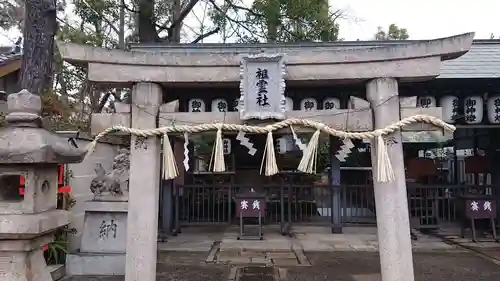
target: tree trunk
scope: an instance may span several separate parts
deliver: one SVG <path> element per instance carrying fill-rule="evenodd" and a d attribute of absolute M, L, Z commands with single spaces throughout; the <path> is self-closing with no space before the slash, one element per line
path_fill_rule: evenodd
<path fill-rule="evenodd" d="M 20 74 L 20 88 L 25 89 L 33 94 L 42 95 L 44 91 L 52 88 L 53 61 L 54 47 L 54 37 L 57 30 L 56 5 L 56 0 L 25 0 L 25 11 L 24 35 L 22 64 Z"/>
<path fill-rule="evenodd" d="M 173 1 L 172 14 L 172 22 L 177 21 L 180 15 L 182 9 L 181 4 L 181 0 L 175 0 Z M 170 43 L 180 43 L 181 37 L 181 35 L 182 23 L 178 23 L 172 31 L 173 34 L 172 34 L 171 38 Z"/>
<path fill-rule="evenodd" d="M 155 26 L 154 15 L 154 0 L 139 0 L 139 42 L 144 43 L 159 42 L 159 37 Z"/>
<path fill-rule="evenodd" d="M 278 33 L 278 27 L 280 24 L 280 1 L 276 0 L 271 0 L 266 3 L 270 6 L 268 6 L 266 12 L 267 37 L 267 43 L 274 43 L 277 41 Z"/>

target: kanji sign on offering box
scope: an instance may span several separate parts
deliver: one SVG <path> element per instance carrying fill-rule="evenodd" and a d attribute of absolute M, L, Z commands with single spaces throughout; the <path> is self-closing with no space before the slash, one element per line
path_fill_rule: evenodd
<path fill-rule="evenodd" d="M 477 219 L 496 218 L 496 201 L 487 199 L 466 199 L 466 214 L 467 218 L 473 219 Z"/>
<path fill-rule="evenodd" d="M 266 201 L 264 196 L 243 196 L 239 195 L 235 200 L 236 204 L 236 217 L 254 217 L 256 218 L 260 216 L 264 216 L 265 211 L 266 207 Z"/>

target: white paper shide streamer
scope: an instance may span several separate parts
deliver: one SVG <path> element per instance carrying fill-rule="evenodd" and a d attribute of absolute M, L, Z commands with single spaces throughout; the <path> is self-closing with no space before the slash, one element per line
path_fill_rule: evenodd
<path fill-rule="evenodd" d="M 294 140 L 296 145 L 298 146 L 301 151 L 304 151 L 306 148 L 306 146 L 298 136 L 295 132 L 292 125 L 291 127 L 290 125 L 290 129 Z"/>
<path fill-rule="evenodd" d="M 185 170 L 185 171 L 189 171 L 190 166 L 189 165 L 189 150 L 188 146 L 189 144 L 188 133 L 184 133 L 184 158 L 183 163 Z"/>
<path fill-rule="evenodd" d="M 345 158 L 353 151 L 350 149 L 354 148 L 354 145 L 350 139 L 344 139 L 343 142 L 343 144 L 337 152 L 335 156 L 339 161 L 344 162 L 347 160 Z"/>
<path fill-rule="evenodd" d="M 253 143 L 250 142 L 249 138 L 245 136 L 245 132 L 241 131 L 239 131 L 236 137 L 237 140 L 240 141 L 240 144 L 248 149 L 248 154 L 252 156 L 257 152 L 257 149 L 254 148 Z"/>
<path fill-rule="evenodd" d="M 163 134 L 163 178 L 167 180 L 176 178 L 179 174 L 177 166 L 172 148 L 170 142 L 167 132 L 166 134 Z"/>

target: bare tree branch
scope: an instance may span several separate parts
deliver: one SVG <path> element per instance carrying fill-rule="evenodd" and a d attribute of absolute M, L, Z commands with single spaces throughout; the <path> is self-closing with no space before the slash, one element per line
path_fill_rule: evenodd
<path fill-rule="evenodd" d="M 177 26 L 181 24 L 194 7 L 199 1 L 200 0 L 189 0 L 189 1 L 182 11 L 181 11 L 179 15 L 172 23 L 167 29 L 168 35 L 169 33 L 169 38 L 173 35 L 173 31 Z"/>
<path fill-rule="evenodd" d="M 190 43 L 198 43 L 202 40 L 206 38 L 219 32 L 221 28 L 217 27 L 216 28 L 206 33 L 200 35 L 193 41 Z"/>
<path fill-rule="evenodd" d="M 215 0 L 208 0 L 219 13 L 223 14 L 226 19 L 237 24 L 250 33 L 252 33 L 252 32 L 248 27 L 244 25 L 247 22 L 243 21 L 237 20 L 230 17 L 227 14 L 224 10 L 215 3 Z"/>
<path fill-rule="evenodd" d="M 82 0 L 82 1 L 89 9 L 103 20 L 109 25 L 111 29 L 118 34 L 120 34 L 120 30 L 114 26 L 114 24 L 102 14 L 99 13 L 94 9 L 90 6 L 86 0 Z"/>

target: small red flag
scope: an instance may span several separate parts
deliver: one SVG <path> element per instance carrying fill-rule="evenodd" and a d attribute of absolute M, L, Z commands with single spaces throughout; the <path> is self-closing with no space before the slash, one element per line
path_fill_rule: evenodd
<path fill-rule="evenodd" d="M 61 193 L 70 193 L 71 191 L 71 187 L 69 186 L 62 186 L 64 187 L 59 187 L 58 192 Z"/>

